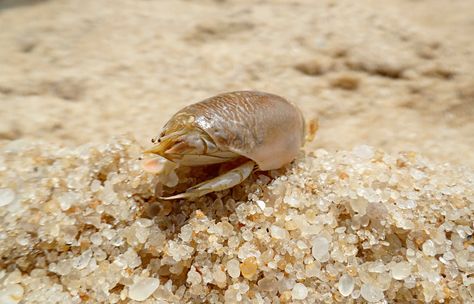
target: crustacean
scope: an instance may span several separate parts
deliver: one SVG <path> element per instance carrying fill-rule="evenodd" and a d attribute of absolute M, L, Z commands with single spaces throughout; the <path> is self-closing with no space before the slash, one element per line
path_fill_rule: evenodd
<path fill-rule="evenodd" d="M 216 177 L 198 184 L 179 194 L 168 197 L 161 197 L 165 199 L 194 198 L 213 192 L 230 188 L 244 181 L 254 170 L 271 170 L 280 168 L 294 159 L 305 141 L 306 128 L 304 118 L 300 110 L 294 105 L 283 98 L 272 94 L 255 91 L 237 91 L 218 95 L 188 106 L 177 112 L 164 126 L 159 136 L 151 140 L 155 145 L 144 152 L 156 154 L 180 166 L 198 166 L 222 163 L 242 160 L 238 166 Z M 316 130 L 316 124 L 311 124 L 308 138 L 313 136 Z M 154 164 L 152 159 L 148 164 Z"/>

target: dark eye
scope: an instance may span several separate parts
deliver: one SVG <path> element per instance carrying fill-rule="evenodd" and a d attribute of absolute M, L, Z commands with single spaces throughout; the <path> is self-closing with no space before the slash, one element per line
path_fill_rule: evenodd
<path fill-rule="evenodd" d="M 151 140 L 152 143 L 155 143 L 156 140 L 153 138 Z"/>

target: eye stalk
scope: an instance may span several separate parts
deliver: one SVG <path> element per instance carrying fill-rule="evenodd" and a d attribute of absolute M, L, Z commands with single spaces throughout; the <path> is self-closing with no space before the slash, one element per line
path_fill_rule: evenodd
<path fill-rule="evenodd" d="M 158 143 L 162 142 L 161 141 L 161 135 L 160 137 L 156 137 L 151 139 L 151 141 L 153 144 Z"/>

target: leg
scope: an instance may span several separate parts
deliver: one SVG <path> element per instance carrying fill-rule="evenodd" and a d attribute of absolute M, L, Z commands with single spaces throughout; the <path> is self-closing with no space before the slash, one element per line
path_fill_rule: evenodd
<path fill-rule="evenodd" d="M 232 187 L 240 183 L 246 179 L 251 173 L 256 164 L 252 161 L 248 161 L 243 164 L 227 172 L 212 179 L 203 182 L 188 189 L 183 193 L 168 197 L 159 197 L 162 199 L 167 199 L 167 200 L 183 198 L 194 198 L 199 197 L 211 192 L 219 191 L 227 189 Z"/>
<path fill-rule="evenodd" d="M 314 139 L 316 134 L 319 127 L 318 121 L 314 118 L 310 120 L 309 121 L 306 127 L 307 127 L 305 139 L 306 144 L 307 143 L 311 143 Z"/>

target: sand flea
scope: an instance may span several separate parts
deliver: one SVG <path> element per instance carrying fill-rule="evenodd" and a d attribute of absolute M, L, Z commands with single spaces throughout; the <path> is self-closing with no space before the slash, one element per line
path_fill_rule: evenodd
<path fill-rule="evenodd" d="M 208 193 L 227 189 L 239 184 L 247 178 L 255 168 L 259 170 L 270 170 L 277 169 L 294 160 L 305 141 L 305 124 L 303 115 L 298 108 L 283 98 L 272 94 L 254 91 L 238 91 L 223 94 L 212 97 L 186 107 L 176 113 L 165 125 L 159 136 L 151 141 L 156 144 L 146 152 L 158 155 L 174 163 L 184 166 L 197 166 L 235 162 L 234 168 L 212 179 L 205 181 L 187 189 L 186 192 L 168 197 L 165 199 L 190 198 L 200 197 Z M 147 162 L 145 168 L 152 172 L 154 167 L 160 167 L 157 172 L 166 166 L 157 158 Z M 314 127 L 309 133 L 315 133 Z"/>

